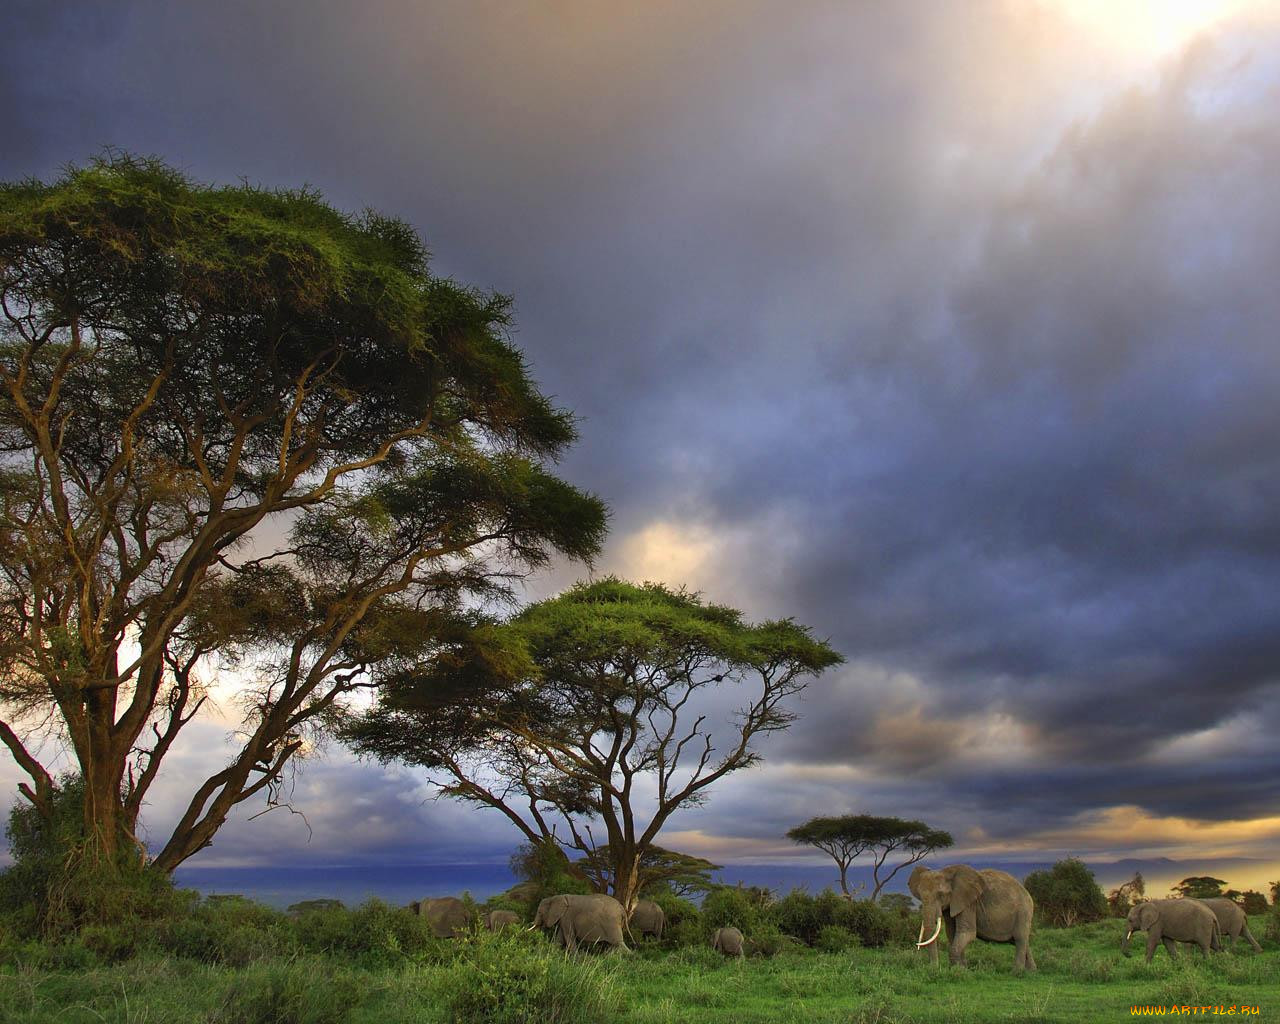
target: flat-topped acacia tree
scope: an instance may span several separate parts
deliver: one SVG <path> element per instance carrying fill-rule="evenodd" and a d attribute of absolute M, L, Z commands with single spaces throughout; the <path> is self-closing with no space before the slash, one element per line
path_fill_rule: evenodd
<path fill-rule="evenodd" d="M 700 803 L 717 780 L 759 762 L 755 742 L 795 720 L 786 702 L 814 676 L 844 659 L 791 619 L 748 624 L 740 612 L 658 584 L 634 585 L 609 577 L 541 602 L 442 654 L 430 671 L 416 679 L 408 674 L 382 690 L 373 710 L 344 733 L 358 752 L 431 768 L 445 795 L 500 811 L 532 842 L 562 841 L 585 854 L 595 882 L 630 907 L 646 880 L 645 867 L 661 829 L 678 809 Z M 715 696 L 723 689 L 734 699 L 733 710 L 717 709 Z M 465 704 L 447 697 L 457 690 L 483 695 Z"/>
<path fill-rule="evenodd" d="M 0 739 L 28 778 L 19 789 L 40 813 L 51 814 L 55 786 L 45 754 L 68 748 L 84 783 L 85 850 L 97 864 L 136 849 L 139 812 L 176 738 L 203 706 L 209 681 L 242 679 L 239 749 L 196 781 L 177 826 L 150 861 L 167 872 L 208 844 L 235 804 L 272 789 L 313 730 L 332 726 L 350 695 L 412 670 L 466 622 L 461 603 L 560 553 L 582 559 L 596 553 L 605 529 L 605 507 L 544 469 L 576 438 L 572 417 L 541 395 L 506 335 L 510 303 L 432 275 L 423 243 L 405 223 L 375 214 L 344 216 L 313 192 L 202 186 L 158 162 L 121 156 L 69 170 L 55 182 L 25 181 L 0 185 Z"/>

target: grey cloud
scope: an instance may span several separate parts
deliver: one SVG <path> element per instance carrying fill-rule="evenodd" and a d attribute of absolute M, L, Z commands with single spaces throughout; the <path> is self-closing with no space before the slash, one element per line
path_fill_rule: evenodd
<path fill-rule="evenodd" d="M 189 6 L 136 3 L 109 17 L 87 7 L 32 14 L 0 44 L 0 81 L 19 119 L 0 162 L 4 177 L 42 173 L 107 143 L 164 156 L 202 178 L 316 185 L 349 209 L 369 204 L 407 217 L 425 233 L 441 271 L 516 295 L 520 340 L 544 385 L 583 417 L 583 441 L 562 469 L 614 505 L 616 540 L 659 518 L 701 522 L 728 538 L 711 598 L 811 624 L 856 663 L 813 686 L 798 726 L 768 747 L 778 761 L 856 764 L 862 783 L 780 782 L 765 798 L 736 783 L 682 825 L 764 838 L 836 803 L 1014 836 L 1116 802 L 1205 817 L 1276 813 L 1261 783 L 1272 763 L 1263 749 L 1180 770 L 1141 767 L 1159 744 L 1251 708 L 1264 715 L 1280 655 L 1280 433 L 1277 265 L 1280 219 L 1273 184 L 1280 134 L 1269 93 L 1280 36 L 1267 23 L 1229 29 L 1168 65 L 1159 79 L 1132 88 L 1107 55 L 1040 8 L 1014 15 L 1006 4 L 811 5 L 799 15 L 770 4 L 647 5 L 601 17 L 598 4 L 535 5 L 307 4 Z M 1031 772 L 955 765 L 950 721 L 995 710 L 1024 723 L 1041 760 Z M 357 848 L 360 791 L 393 803 L 411 784 L 335 758 L 315 793 L 329 840 Z M 403 844 L 458 844 L 452 809 L 407 814 Z M 899 672 L 919 680 L 922 715 L 895 687 Z M 221 848 L 249 852 L 258 833 L 234 826 Z M 39 70 L 55 48 L 67 73 L 53 80 Z M 295 822 L 270 836 L 292 850 Z"/>

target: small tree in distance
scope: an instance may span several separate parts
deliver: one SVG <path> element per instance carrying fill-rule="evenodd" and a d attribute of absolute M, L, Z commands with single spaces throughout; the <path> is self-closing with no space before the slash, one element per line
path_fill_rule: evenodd
<path fill-rule="evenodd" d="M 1183 879 L 1171 889 L 1171 896 L 1178 898 L 1214 898 L 1224 896 L 1224 888 L 1227 884 L 1225 880 L 1215 878 L 1211 876 L 1194 876 Z"/>
<path fill-rule="evenodd" d="M 831 856 L 839 868 L 839 882 L 842 893 L 852 899 L 848 883 L 847 872 L 853 861 L 865 854 L 872 854 L 874 888 L 870 898 L 874 902 L 884 887 L 902 868 L 916 863 L 936 851 L 953 845 L 954 839 L 948 832 L 931 828 L 921 821 L 866 815 L 847 815 L 838 817 L 817 817 L 788 831 L 786 837 L 799 844 L 814 846 Z M 905 855 L 904 859 L 885 873 L 886 863 L 895 853 Z"/>
<path fill-rule="evenodd" d="M 1133 905 L 1145 899 L 1145 880 L 1140 872 L 1135 872 L 1133 878 L 1110 892 L 1106 898 L 1113 917 L 1126 917 Z"/>

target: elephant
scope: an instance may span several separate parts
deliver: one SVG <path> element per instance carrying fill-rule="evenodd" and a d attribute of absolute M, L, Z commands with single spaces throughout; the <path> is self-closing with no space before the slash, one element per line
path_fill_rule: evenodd
<path fill-rule="evenodd" d="M 717 929 L 712 938 L 712 948 L 717 951 L 727 956 L 735 956 L 740 958 L 744 956 L 744 938 L 742 932 L 736 927 L 729 926 Z"/>
<path fill-rule="evenodd" d="M 1015 944 L 1014 972 L 1036 971 L 1036 963 L 1029 944 L 1034 907 L 1033 898 L 1012 875 L 993 869 L 977 870 L 967 865 L 954 865 L 935 871 L 919 864 L 908 879 L 909 890 L 921 903 L 923 919 L 917 948 L 928 949 L 931 961 L 937 963 L 938 936 L 944 925 L 950 947 L 949 958 L 952 964 L 966 966 L 965 949 L 975 937 L 990 942 Z M 926 940 L 923 935 L 930 928 L 933 934 Z"/>
<path fill-rule="evenodd" d="M 1148 935 L 1146 961 L 1150 963 L 1157 948 L 1162 942 L 1172 958 L 1177 956 L 1176 941 L 1195 943 L 1207 959 L 1210 949 L 1221 950 L 1218 921 L 1213 911 L 1199 899 L 1163 899 L 1144 902 L 1133 906 L 1127 917 L 1127 932 L 1120 949 L 1127 957 L 1132 936 L 1135 931 L 1146 931 Z"/>
<path fill-rule="evenodd" d="M 463 901 L 455 897 L 427 898 L 411 906 L 421 916 L 426 918 L 432 934 L 438 938 L 452 938 L 463 934 L 470 927 L 472 919 L 471 913 Z"/>
<path fill-rule="evenodd" d="M 1255 951 L 1261 951 L 1262 947 L 1248 930 L 1247 916 L 1241 906 L 1231 899 L 1224 898 L 1203 898 L 1199 900 L 1213 912 L 1218 922 L 1220 937 L 1231 937 L 1231 948 L 1234 948 L 1236 939 L 1242 935 L 1252 946 Z"/>
<path fill-rule="evenodd" d="M 563 947 L 571 951 L 576 950 L 578 943 L 604 942 L 616 949 L 626 949 L 623 934 L 627 927 L 626 916 L 622 904 L 611 896 L 602 894 L 583 895 L 563 894 L 543 899 L 539 904 L 531 930 L 538 928 L 556 928 Z"/>
<path fill-rule="evenodd" d="M 652 935 L 661 940 L 666 920 L 665 913 L 660 905 L 651 900 L 639 900 L 632 912 L 629 923 L 633 938 L 637 936 Z"/>
<path fill-rule="evenodd" d="M 485 927 L 492 932 L 497 932 L 508 926 L 515 925 L 520 922 L 519 914 L 506 910 L 495 910 L 487 913 L 483 919 Z"/>

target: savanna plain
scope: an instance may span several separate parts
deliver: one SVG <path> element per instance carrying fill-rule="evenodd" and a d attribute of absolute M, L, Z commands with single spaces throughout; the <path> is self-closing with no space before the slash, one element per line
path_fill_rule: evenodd
<path fill-rule="evenodd" d="M 1022 977 L 1012 974 L 1012 946 L 971 944 L 966 969 L 931 963 L 913 948 L 918 916 L 906 916 L 878 948 L 850 944 L 830 952 L 789 938 L 753 945 L 756 955 L 730 960 L 697 941 L 688 927 L 659 942 L 646 938 L 634 952 L 565 954 L 543 936 L 518 930 L 474 934 L 452 941 L 430 939 L 409 912 L 377 903 L 292 917 L 248 901 L 196 906 L 188 917 L 141 930 L 100 929 L 63 944 L 10 942 L 0 972 L 0 1019 L 10 1024 L 160 1024 L 201 1021 L 223 1024 L 362 1024 L 376 1022 L 635 1022 L 639 1024 L 799 1021 L 838 1024 L 861 1022 L 1109 1021 L 1148 1015 L 1142 1008 L 1164 1008 L 1166 1015 L 1274 1020 L 1280 1012 L 1280 945 L 1266 915 L 1249 922 L 1264 948 L 1255 953 L 1244 943 L 1204 960 L 1188 951 L 1171 961 L 1162 948 L 1148 965 L 1137 943 L 1130 959 L 1118 952 L 1125 924 L 1116 918 L 1070 928 L 1037 927 L 1032 942 L 1040 970 Z"/>

